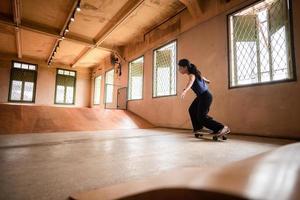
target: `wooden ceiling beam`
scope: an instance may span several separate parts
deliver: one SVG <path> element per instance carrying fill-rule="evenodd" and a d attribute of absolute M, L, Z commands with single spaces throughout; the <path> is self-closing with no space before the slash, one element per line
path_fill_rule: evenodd
<path fill-rule="evenodd" d="M 21 0 L 13 0 L 12 3 L 14 23 L 15 23 L 15 30 L 16 46 L 18 58 L 22 58 L 22 41 L 21 32 L 19 28 L 19 27 L 21 23 L 21 14 L 20 7 Z"/>
<path fill-rule="evenodd" d="M 22 38 L 20 29 L 16 27 L 15 30 L 16 43 L 17 51 L 18 58 L 19 58 L 21 59 L 23 55 L 22 54 Z"/>

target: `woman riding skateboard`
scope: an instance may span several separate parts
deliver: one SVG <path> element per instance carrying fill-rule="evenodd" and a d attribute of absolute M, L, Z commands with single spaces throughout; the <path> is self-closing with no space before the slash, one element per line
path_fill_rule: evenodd
<path fill-rule="evenodd" d="M 208 116 L 209 109 L 212 102 L 212 96 L 208 89 L 207 84 L 211 82 L 200 74 L 201 73 L 194 64 L 190 63 L 190 61 L 186 59 L 181 59 L 178 63 L 179 67 L 179 71 L 182 75 L 187 74 L 189 77 L 189 81 L 185 88 L 181 94 L 181 98 L 183 99 L 188 91 L 192 89 L 196 95 L 196 97 L 192 103 L 189 108 L 189 113 L 192 123 L 193 128 L 193 132 L 196 134 L 204 127 L 213 131 L 213 134 L 216 134 L 218 136 L 224 136 L 229 133 L 230 133 L 230 129 L 225 125 L 219 122 L 215 121 L 212 117 Z"/>

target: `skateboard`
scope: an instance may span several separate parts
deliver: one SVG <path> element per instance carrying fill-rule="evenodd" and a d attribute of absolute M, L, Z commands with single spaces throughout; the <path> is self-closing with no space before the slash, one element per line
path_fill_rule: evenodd
<path fill-rule="evenodd" d="M 214 134 L 211 132 L 205 130 L 201 130 L 201 132 L 198 132 L 194 134 L 196 138 L 204 138 L 205 135 L 211 138 L 215 141 L 217 141 L 221 138 L 223 140 L 227 140 L 227 135 L 226 137 L 227 133 L 226 135 L 222 135 Z"/>

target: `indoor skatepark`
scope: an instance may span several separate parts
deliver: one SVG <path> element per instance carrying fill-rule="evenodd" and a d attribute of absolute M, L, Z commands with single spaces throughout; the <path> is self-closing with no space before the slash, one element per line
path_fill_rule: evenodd
<path fill-rule="evenodd" d="M 299 199 L 299 140 L 300 136 L 299 111 L 300 86 L 298 82 L 299 35 L 299 2 L 292 0 L 264 0 L 260 1 L 246 0 L 158 0 L 108 1 L 74 0 L 67 1 L 5 0 L 0 2 L 0 169 L 0 199 L 194 199 Z M 213 100 L 204 117 L 198 109 L 197 119 L 206 130 L 196 130 L 191 118 L 191 105 L 195 98 L 200 98 L 194 81 L 189 89 L 189 84 L 193 77 L 197 80 L 197 72 L 190 71 L 192 62 L 201 73 L 200 80 L 208 79 L 207 85 Z M 211 134 L 196 138 L 194 132 L 207 132 L 209 125 L 202 120 L 210 118 L 231 129 L 225 140 L 214 141 Z M 178 65 L 180 59 L 188 59 L 191 63 L 187 65 Z"/>

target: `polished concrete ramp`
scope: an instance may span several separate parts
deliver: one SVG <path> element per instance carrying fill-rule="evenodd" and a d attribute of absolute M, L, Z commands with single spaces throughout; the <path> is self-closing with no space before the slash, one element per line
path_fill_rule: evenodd
<path fill-rule="evenodd" d="M 277 139 L 231 135 L 230 139 L 225 142 L 215 142 L 211 140 L 203 140 L 194 138 L 190 132 L 171 129 L 132 129 L 130 130 L 112 130 L 76 132 L 33 134 L 0 135 L 0 199 L 24 199 L 55 200 L 66 199 L 72 194 L 76 194 L 94 189 L 147 178 L 174 169 L 199 167 L 210 168 L 221 167 L 229 163 L 247 158 L 276 148 L 295 141 Z"/>
<path fill-rule="evenodd" d="M 32 133 L 58 132 L 69 131 L 87 131 L 111 129 L 121 129 L 144 128 L 153 128 L 153 125 L 140 117 L 128 111 L 122 110 L 116 110 L 89 108 L 74 108 L 42 106 L 18 105 L 0 104 L 0 134 Z"/>
<path fill-rule="evenodd" d="M 275 199 L 286 200 L 300 199 L 300 159 L 299 155 L 300 149 L 300 142 L 287 145 L 271 151 L 223 166 L 191 168 L 186 168 L 171 170 L 160 175 L 142 180 L 125 183 L 71 195 L 71 199 L 78 200 L 116 199 L 129 200 L 149 200 L 153 199 L 158 200 L 171 199 L 178 200 L 183 199 L 190 200 L 203 199 L 201 200 L 222 199 L 238 200 L 245 199 L 260 199 L 271 200 Z"/>

